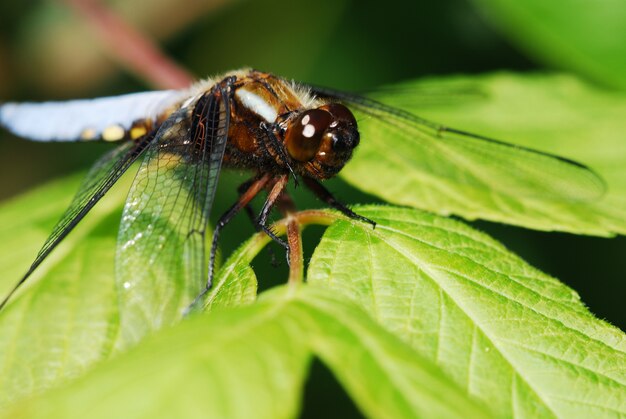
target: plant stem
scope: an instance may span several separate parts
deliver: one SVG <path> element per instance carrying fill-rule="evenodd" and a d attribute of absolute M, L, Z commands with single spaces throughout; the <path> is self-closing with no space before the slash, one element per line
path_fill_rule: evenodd
<path fill-rule="evenodd" d="M 299 284 L 303 282 L 304 267 L 302 241 L 300 225 L 296 218 L 289 214 L 288 213 L 287 222 L 287 239 L 290 251 L 289 254 L 289 263 L 290 261 L 289 272 L 288 284 Z"/>
<path fill-rule="evenodd" d="M 112 11 L 95 0 L 64 0 L 66 4 L 87 20 L 108 51 L 110 55 L 126 68 L 155 87 L 161 89 L 175 89 L 188 87 L 196 78 L 164 54 L 154 42 L 134 28 Z"/>

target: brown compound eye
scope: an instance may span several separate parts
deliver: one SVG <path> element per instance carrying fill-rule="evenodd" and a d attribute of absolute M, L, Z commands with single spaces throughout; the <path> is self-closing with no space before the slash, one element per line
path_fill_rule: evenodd
<path fill-rule="evenodd" d="M 306 162 L 314 158 L 320 146 L 324 133 L 329 127 L 333 118 L 327 111 L 316 109 L 303 112 L 287 129 L 285 136 L 285 144 L 290 157 L 297 161 Z"/>
<path fill-rule="evenodd" d="M 339 103 L 331 103 L 318 108 L 320 109 L 328 111 L 334 118 L 347 124 L 351 126 L 356 126 L 357 124 L 356 120 L 352 112 L 345 106 Z"/>

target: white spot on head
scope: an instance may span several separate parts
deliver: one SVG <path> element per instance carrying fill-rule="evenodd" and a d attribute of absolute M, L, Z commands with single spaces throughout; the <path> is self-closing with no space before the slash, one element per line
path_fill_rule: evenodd
<path fill-rule="evenodd" d="M 302 135 L 307 138 L 309 138 L 313 137 L 314 134 L 315 136 L 315 131 L 316 131 L 314 126 L 310 124 L 308 124 L 303 128 Z M 305 118 L 309 116 L 307 114 L 307 116 Z"/>
<path fill-rule="evenodd" d="M 303 126 L 309 124 L 310 119 L 310 115 L 306 114 L 308 115 L 306 115 L 302 118 L 301 122 Z"/>

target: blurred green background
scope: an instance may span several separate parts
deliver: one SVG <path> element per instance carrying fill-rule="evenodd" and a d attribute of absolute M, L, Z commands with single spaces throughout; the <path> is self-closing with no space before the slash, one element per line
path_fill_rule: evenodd
<path fill-rule="evenodd" d="M 278 0 L 234 1 L 166 0 L 118 0 L 105 2 L 127 21 L 156 40 L 169 55 L 199 78 L 247 65 L 295 79 L 346 90 L 366 90 L 381 85 L 419 77 L 458 74 L 475 74 L 506 69 L 519 72 L 555 70 L 571 71 L 606 89 L 626 88 L 626 55 L 618 57 L 614 51 L 625 50 L 626 9 L 611 0 L 597 2 L 590 13 L 567 14 L 581 2 L 562 0 L 552 2 L 493 0 L 389 1 L 321 0 L 310 2 Z M 154 88 L 119 65 L 90 29 L 89 24 L 60 1 L 0 2 L 0 100 L 46 100 L 119 94 Z M 577 290 L 593 313 L 622 328 L 626 325 L 626 238 L 607 239 L 538 232 L 478 221 L 474 226 L 491 234 L 535 266 L 555 276 Z M 0 200 L 5 200 L 47 180 L 87 168 L 108 147 L 96 144 L 31 143 L 0 133 Z M 320 391 L 330 385 L 337 385 L 323 368 L 315 368 L 305 397 L 306 413 L 321 415 L 326 405 L 333 412 L 342 391 Z M 252 227 L 241 218 L 224 234 L 224 249 L 231 249 L 251 234 Z M 359 193 L 337 179 L 329 186 L 347 203 L 373 202 L 377 199 Z M 234 199 L 233 185 L 245 178 L 235 173 L 224 180 L 213 216 Z M 300 209 L 318 205 L 312 198 L 298 191 L 296 199 Z M 283 278 L 282 273 L 268 266 L 269 256 L 258 262 L 273 277 Z M 307 235 L 309 252 L 321 230 L 315 228 Z M 597 37 L 586 36 L 585 30 L 601 31 Z M 549 32 L 561 22 L 560 33 Z M 604 58 L 605 66 L 596 65 Z"/>

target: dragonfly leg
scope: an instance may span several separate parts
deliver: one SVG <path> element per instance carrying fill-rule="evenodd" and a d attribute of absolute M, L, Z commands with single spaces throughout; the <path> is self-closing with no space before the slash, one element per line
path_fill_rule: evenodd
<path fill-rule="evenodd" d="M 257 232 L 263 231 L 262 230 L 261 226 L 258 224 L 256 215 L 251 205 L 247 204 L 244 208 L 247 215 L 254 227 Z M 240 196 L 247 190 L 254 181 L 259 178 L 255 177 L 243 183 L 239 186 L 237 190 Z M 271 260 L 271 265 L 275 267 L 279 266 L 274 252 L 272 247 L 267 247 L 267 250 L 270 256 Z"/>
<path fill-rule="evenodd" d="M 288 243 L 277 236 L 267 224 L 267 220 L 272 209 L 283 193 L 288 183 L 289 175 L 280 175 L 276 180 L 269 193 L 266 201 L 261 210 L 257 223 L 262 230 L 273 240 L 286 249 L 288 264 L 289 262 L 290 251 Z"/>
<path fill-rule="evenodd" d="M 245 212 L 251 221 L 256 231 L 258 232 L 261 230 L 256 221 L 256 216 L 254 213 L 253 209 L 250 204 L 246 204 L 244 207 Z M 250 187 L 259 177 L 255 177 L 248 180 L 241 184 L 237 189 L 237 191 L 240 197 L 247 191 Z"/>
<path fill-rule="evenodd" d="M 293 178 L 295 187 L 298 187 L 299 185 L 298 177 L 289 162 L 290 159 L 285 151 L 283 143 L 278 139 L 274 133 L 275 125 L 277 124 L 271 124 L 269 125 L 263 122 L 260 127 L 262 128 L 267 136 L 263 137 L 268 139 L 273 150 L 279 155 L 280 159 L 284 162 Z"/>
<path fill-rule="evenodd" d="M 269 182 L 271 175 L 264 175 L 256 180 L 252 181 L 246 191 L 241 194 L 239 198 L 220 218 L 217 222 L 214 228 L 210 253 L 210 259 L 208 275 L 208 279 L 206 287 L 208 290 L 211 286 L 214 272 L 215 259 L 220 232 L 242 208 L 246 207 L 250 202 L 266 185 Z"/>
<path fill-rule="evenodd" d="M 249 182 L 249 185 L 245 192 L 241 193 L 239 198 L 219 219 L 214 227 L 210 252 L 210 257 L 208 269 L 208 279 L 205 287 L 201 292 L 186 309 L 184 315 L 188 314 L 202 299 L 210 289 L 212 285 L 214 274 L 215 260 L 219 236 L 221 231 L 234 217 L 242 208 L 246 207 L 249 203 L 267 184 L 271 179 L 271 175 L 267 174 Z"/>
<path fill-rule="evenodd" d="M 317 197 L 332 207 L 338 210 L 349 218 L 359 220 L 371 224 L 374 229 L 376 226 L 376 222 L 370 219 L 360 215 L 354 212 L 335 198 L 330 191 L 329 191 L 318 181 L 312 178 L 304 177 L 304 183 Z"/>

